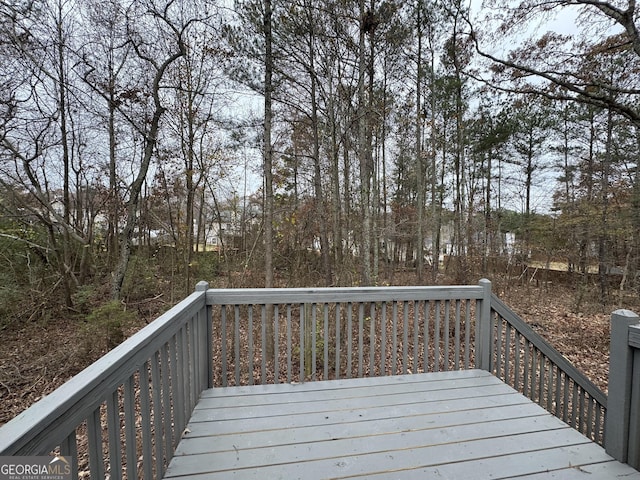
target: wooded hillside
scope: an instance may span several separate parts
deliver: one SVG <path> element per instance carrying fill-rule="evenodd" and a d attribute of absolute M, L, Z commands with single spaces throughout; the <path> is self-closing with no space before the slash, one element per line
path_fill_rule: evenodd
<path fill-rule="evenodd" d="M 116 344 L 134 323 L 146 321 L 185 295 L 200 278 L 216 286 L 277 286 L 473 283 L 484 275 L 498 282 L 548 287 L 550 282 L 567 286 L 575 315 L 589 299 L 602 306 L 626 304 L 640 292 L 640 143 L 638 6 L 633 2 L 562 1 L 494 3 L 472 12 L 462 1 L 243 0 L 233 3 L 210 0 L 37 0 L 0 3 L 0 329 L 18 336 L 25 325 L 51 326 L 59 322 L 92 340 L 82 347 L 89 358 Z"/>

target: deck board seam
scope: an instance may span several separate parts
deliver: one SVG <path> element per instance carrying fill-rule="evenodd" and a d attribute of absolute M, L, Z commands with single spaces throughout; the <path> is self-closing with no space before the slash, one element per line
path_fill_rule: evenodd
<path fill-rule="evenodd" d="M 334 412 L 348 412 L 360 409 L 356 406 L 350 406 L 352 407 L 340 408 L 336 408 L 325 410 L 316 410 L 297 413 L 284 413 L 272 415 L 256 416 L 255 415 L 221 419 L 217 419 L 197 420 L 191 422 L 195 423 L 204 423 L 224 421 L 254 420 L 261 418 L 271 418 L 288 417 L 313 414 L 324 414 Z M 404 406 L 419 405 L 427 403 L 433 403 L 440 402 L 443 400 L 435 400 L 431 401 L 422 401 L 408 402 L 400 404 L 390 404 L 377 407 L 367 407 L 370 408 L 390 408 L 394 406 Z M 480 396 L 470 396 L 465 398 L 471 399 L 490 398 L 496 395 L 482 395 Z M 519 395 L 514 393 L 512 394 L 502 394 L 505 395 Z M 207 410 L 218 410 L 213 408 Z"/>
<path fill-rule="evenodd" d="M 428 468 L 458 463 L 472 462 L 518 454 L 531 454 L 535 452 L 540 452 L 554 450 L 560 448 L 565 448 L 592 444 L 587 438 L 582 441 L 564 444 L 561 446 L 556 445 L 546 448 L 536 448 L 528 450 L 522 450 L 488 456 L 479 456 L 456 461 L 451 461 L 426 464 L 409 468 L 398 469 L 393 471 L 401 471 L 416 470 L 420 468 Z M 277 467 L 312 462 L 330 461 L 354 457 L 354 454 L 347 454 L 343 455 L 337 455 L 307 459 L 298 459 L 291 461 L 275 463 L 263 463 L 259 466 L 251 465 L 245 467 L 237 466 L 216 470 L 199 471 L 198 474 L 207 474 L 233 472 L 269 467 Z M 411 446 L 402 448 L 378 450 L 371 450 L 358 454 L 359 457 L 414 450 L 417 448 L 428 448 L 432 446 Z M 470 443 L 477 442 L 489 439 L 493 440 L 504 437 L 504 435 L 496 437 L 481 437 L 464 441 L 464 443 Z M 434 445 L 438 447 L 450 445 L 459 445 L 461 441 L 453 441 Z M 192 455 L 179 455 L 174 457 L 175 459 L 208 455 L 206 454 L 196 454 Z M 532 432 L 527 432 L 520 434 L 515 434 L 507 435 L 510 437 L 515 437 L 521 435 L 525 435 Z M 353 478 L 355 476 L 347 476 L 345 477 L 330 477 L 333 479 Z M 228 451 L 236 453 L 240 451 L 235 449 Z M 556 430 L 561 430 L 564 428 L 560 428 Z M 169 476 L 165 478 L 173 478 Z"/>
<path fill-rule="evenodd" d="M 598 465 L 611 464 L 617 463 L 617 461 L 612 458 L 611 459 L 591 462 L 585 462 L 578 465 L 569 465 L 565 467 L 548 469 L 544 470 L 545 473 L 558 472 L 571 470 L 576 469 L 580 470 L 583 467 L 590 467 Z M 536 472 L 532 473 L 522 474 L 499 477 L 495 477 L 491 480 L 505 480 L 521 478 L 525 478 L 532 475 L 544 472 Z M 591 474 L 591 472 L 587 472 L 587 474 Z M 621 478 L 620 476 L 615 478 Z M 634 473 L 629 474 L 633 475 Z"/>
<path fill-rule="evenodd" d="M 274 401 L 262 403 L 254 403 L 243 405 L 222 405 L 204 406 L 198 408 L 201 410 L 214 409 L 234 409 L 246 407 L 256 407 L 278 405 L 285 405 L 306 404 L 311 402 L 330 401 L 345 401 L 362 399 L 371 397 L 371 395 L 358 395 L 356 396 L 348 396 L 332 398 L 324 398 L 304 399 L 291 401 L 291 400 L 280 402 Z M 461 396 L 460 399 L 464 397 L 463 390 L 475 390 L 481 387 L 495 387 L 501 385 L 495 384 L 489 384 L 480 386 L 467 386 L 451 388 L 446 388 L 435 390 L 425 390 L 385 393 L 378 393 L 374 396 L 379 398 L 404 395 L 427 394 L 437 392 L 449 391 L 453 392 L 460 391 Z M 505 388 L 505 394 L 508 392 Z"/>
<path fill-rule="evenodd" d="M 557 449 L 559 447 L 552 447 L 548 449 L 539 449 L 530 451 L 526 451 L 483 457 L 451 462 L 445 462 L 437 464 L 429 464 L 417 466 L 409 468 L 397 469 L 389 469 L 384 471 L 335 477 L 328 477 L 327 480 L 344 480 L 358 478 L 367 478 L 372 475 L 378 475 L 382 473 L 389 473 L 404 472 L 428 468 L 434 468 L 456 464 L 461 464 L 515 455 L 522 455 L 540 451 Z M 512 475 L 504 477 L 498 476 L 499 477 L 491 476 L 492 480 L 505 480 L 525 477 L 541 473 L 557 472 L 576 468 L 608 463 L 616 461 L 612 459 L 610 460 L 589 462 L 578 465 L 571 465 L 561 468 L 539 470 L 539 471 L 522 474 Z M 574 445 L 567 445 L 564 447 L 569 447 L 579 445 L 585 445 L 583 443 Z"/>
<path fill-rule="evenodd" d="M 403 417 L 392 416 L 384 418 L 376 418 L 372 419 L 366 418 L 359 420 L 348 422 L 331 422 L 319 424 L 317 423 L 292 427 L 288 426 L 273 428 L 253 430 L 247 430 L 224 433 L 220 433 L 198 434 L 194 435 L 190 432 L 184 439 L 185 441 L 190 439 L 253 434 L 261 432 L 270 432 L 285 431 L 293 429 L 315 429 L 320 426 L 325 427 L 342 425 L 341 426 L 378 422 L 385 420 L 391 420 L 401 418 L 418 418 L 448 414 L 455 414 L 464 412 L 481 411 L 487 411 L 486 407 L 475 408 L 452 410 L 445 412 L 436 412 L 401 416 Z M 536 413 L 527 414 L 496 420 L 490 420 L 491 422 L 496 421 L 510 420 L 518 418 L 526 418 L 530 419 L 536 417 L 543 418 L 547 416 L 546 412 L 534 412 Z M 480 421 L 482 422 L 459 423 L 455 423 L 432 428 L 450 428 L 455 426 L 487 423 L 490 421 Z M 428 430 L 426 429 L 415 429 L 418 430 Z M 213 421 L 214 424 L 219 422 Z M 499 409 L 500 407 L 493 407 Z"/>
<path fill-rule="evenodd" d="M 285 394 L 277 390 L 284 386 L 290 386 L 294 388 L 298 386 L 305 388 L 299 391 L 306 393 L 314 391 L 324 392 L 343 389 L 352 390 L 362 388 L 369 388 L 390 385 L 399 386 L 417 384 L 430 384 L 440 382 L 486 380 L 498 379 L 492 373 L 477 369 L 453 370 L 445 372 L 425 372 L 412 374 L 348 378 L 298 382 L 286 382 L 275 384 L 258 384 L 249 386 L 245 385 L 220 387 L 215 387 L 204 390 L 201 394 L 201 398 L 227 397 L 229 390 L 247 390 L 239 395 L 258 395 L 262 394 L 271 395 Z M 380 385 L 372 385 L 370 381 L 379 381 Z M 360 381 L 351 387 L 349 383 L 354 381 Z M 264 388 L 269 391 L 261 392 L 256 391 Z M 455 374 L 462 374 L 458 377 L 451 377 Z"/>
<path fill-rule="evenodd" d="M 513 421 L 525 418 L 531 418 L 536 417 L 543 418 L 547 416 L 541 414 L 524 417 L 518 417 L 495 420 L 476 422 L 470 422 L 462 424 L 456 423 L 420 428 L 411 428 L 399 430 L 392 430 L 381 432 L 372 432 L 355 435 L 346 436 L 344 435 L 320 440 L 300 441 L 256 446 L 249 448 L 237 448 L 222 450 L 209 451 L 206 453 L 220 453 L 256 450 L 267 448 L 292 446 L 293 445 L 311 445 L 326 442 L 331 442 L 339 440 L 349 440 L 398 434 L 424 432 L 439 430 L 462 426 L 470 426 Z M 507 434 L 503 433 L 464 440 L 465 441 L 476 441 L 480 439 L 492 439 L 523 434 L 567 429 L 568 427 L 564 425 L 556 425 L 558 426 L 540 428 L 533 430 L 524 430 L 517 434 Z M 193 437 L 189 436 L 182 438 L 186 445 L 190 439 L 201 438 L 216 437 L 216 435 Z M 201 453 L 186 454 L 176 454 L 176 456 L 181 456 L 198 455 Z M 302 429 L 308 428 L 310 429 L 316 429 L 319 425 L 298 428 Z M 322 427 L 333 425 L 345 425 L 340 423 L 333 424 L 323 424 Z M 263 431 L 256 431 L 254 432 L 242 432 L 242 434 L 258 433 Z M 437 445 L 444 445 L 449 444 L 445 442 Z"/>

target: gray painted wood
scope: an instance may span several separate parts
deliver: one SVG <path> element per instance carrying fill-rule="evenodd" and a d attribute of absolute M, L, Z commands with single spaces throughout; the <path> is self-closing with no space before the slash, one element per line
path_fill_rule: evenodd
<path fill-rule="evenodd" d="M 459 372 L 453 385 L 444 377 L 416 383 L 386 379 L 380 385 L 369 379 L 354 380 L 348 385 L 321 383 L 310 389 L 285 384 L 279 392 L 251 390 L 232 394 L 219 388 L 229 405 L 216 404 L 221 396 L 206 395 L 191 419 L 190 414 L 203 387 L 213 387 L 213 343 L 222 340 L 222 385 L 227 385 L 227 373 L 239 381 L 266 382 L 267 359 L 265 355 L 267 321 L 274 321 L 277 340 L 280 322 L 286 322 L 286 349 L 287 379 L 296 378 L 297 351 L 304 351 L 305 328 L 312 354 L 309 369 L 309 378 L 339 377 L 346 363 L 345 375 L 371 376 L 417 372 L 421 355 L 424 371 L 459 369 L 464 355 L 464 367 L 479 366 L 488 369 L 582 432 L 601 443 L 606 397 L 491 293 L 490 282 L 483 280 L 478 287 L 406 287 L 306 289 L 209 290 L 205 282 L 197 285 L 196 292 L 63 387 L 1 429 L 0 450 L 3 454 L 43 454 L 58 446 L 66 453 L 76 456 L 76 429 L 86 421 L 89 443 L 90 463 L 92 477 L 119 472 L 125 464 L 129 478 L 135 478 L 138 448 L 142 448 L 142 472 L 147 479 L 153 470 L 161 474 L 170 460 L 188 420 L 200 438 L 210 438 L 207 429 L 215 421 L 217 432 L 248 423 L 250 432 L 262 427 L 276 438 L 273 424 L 288 424 L 284 436 L 318 430 L 318 425 L 326 425 L 328 412 L 335 428 L 364 428 L 371 417 L 382 425 L 397 423 L 408 414 L 421 420 L 439 409 L 448 415 L 461 411 L 479 414 L 518 407 L 529 403 L 487 374 Z M 627 451 L 630 459 L 640 457 L 640 407 L 633 411 L 634 397 L 640 398 L 640 378 L 631 388 Z M 413 428 L 411 417 L 405 431 L 378 432 L 377 436 L 396 435 L 393 445 L 405 444 L 405 451 L 434 447 L 411 443 L 416 431 L 434 433 L 432 427 Z M 470 348 L 471 310 L 475 306 L 476 349 Z M 312 442 L 317 448 L 340 446 L 333 437 Z M 640 331 L 628 330 L 629 346 L 640 346 Z M 465 303 L 465 345 L 461 345 L 462 299 Z M 141 390 L 139 410 L 134 401 L 138 382 L 151 388 Z M 101 409 L 106 409 L 107 420 L 104 434 L 99 422 Z M 640 376 L 640 356 L 635 356 L 632 376 Z M 374 445 L 365 429 L 357 442 Z M 523 435 L 529 434 L 516 417 L 512 420 Z M 506 424 L 494 419 L 486 432 Z M 275 363 L 285 346 L 276 342 Z M 335 349 L 335 365 L 328 365 L 331 348 Z M 299 356 L 300 370 L 305 371 L 305 356 Z M 426 321 L 420 326 L 419 310 L 423 310 Z M 352 421 L 364 409 L 369 416 Z M 406 469 L 416 474 L 423 464 Z M 334 332 L 337 342 L 333 347 L 328 344 Z M 379 362 L 391 354 L 391 365 Z M 248 328 L 248 344 L 240 337 Z M 278 316 L 279 306 L 286 312 L 286 318 Z M 247 397 L 262 403 L 245 404 Z M 474 441 L 461 436 L 456 443 Z M 212 321 L 213 305 L 217 305 L 216 318 Z M 482 380 L 478 385 L 469 381 L 472 377 Z M 501 431 L 500 438 L 512 436 L 506 431 Z M 325 461 L 321 458 L 308 458 L 309 462 Z M 454 461 L 458 465 L 477 459 Z M 335 307 L 335 321 L 328 315 Z M 523 452 L 505 454 L 515 458 Z M 266 408 L 271 416 L 261 417 Z M 215 454 L 204 450 L 197 455 Z M 298 314 L 292 319 L 292 306 Z M 294 337 L 300 331 L 300 344 Z M 389 324 L 390 332 L 380 326 Z"/>
<path fill-rule="evenodd" d="M 124 419 L 125 441 L 125 455 L 127 459 L 136 459 L 136 431 L 137 425 L 135 407 L 135 394 L 134 377 L 129 377 L 126 381 L 124 387 Z M 137 463 L 130 460 L 126 462 L 127 479 L 137 480 Z"/>
<path fill-rule="evenodd" d="M 481 279 L 479 283 L 482 290 L 482 295 L 479 307 L 476 311 L 476 367 L 489 371 L 491 368 L 491 338 L 492 326 L 490 321 L 491 313 L 491 282 L 486 279 Z"/>
<path fill-rule="evenodd" d="M 599 444 L 603 443 L 604 424 L 603 417 L 607 408 L 607 396 L 563 356 L 551 346 L 528 325 L 496 297 L 492 295 L 491 306 L 491 332 L 495 331 L 495 337 L 491 339 L 490 370 L 498 377 L 550 411 Z"/>
<path fill-rule="evenodd" d="M 207 303 L 213 305 L 225 305 L 278 304 L 325 303 L 345 303 L 349 302 L 358 303 L 363 302 L 433 300 L 478 299 L 482 298 L 483 292 L 482 286 L 428 286 L 406 287 L 388 286 L 386 287 L 353 287 L 339 288 L 333 287 L 321 288 L 253 289 L 216 289 L 207 291 Z"/>
<path fill-rule="evenodd" d="M 630 420 L 634 406 L 632 400 L 632 386 L 634 358 L 636 349 L 630 343 L 630 326 L 640 323 L 640 318 L 634 313 L 628 310 L 617 310 L 611 315 L 610 366 L 608 388 L 608 407 L 606 421 L 605 444 L 606 451 L 618 460 L 626 462 L 628 457 L 630 425 Z"/>
<path fill-rule="evenodd" d="M 608 478 L 608 472 L 630 475 L 624 478 L 640 479 L 640 474 L 615 461 L 600 447 L 484 370 L 468 370 L 408 375 L 336 380 L 307 383 L 218 388 L 205 391 L 192 415 L 188 428 L 166 472 L 165 479 L 188 480 L 227 478 L 286 479 L 364 478 L 387 479 L 437 478 L 506 478 L 529 475 L 538 480 L 552 478 L 578 478 L 591 469 L 598 475 L 584 478 Z"/>
<path fill-rule="evenodd" d="M 580 371 L 540 336 L 523 320 L 508 307 L 500 299 L 493 295 L 491 299 L 491 309 L 501 318 L 506 321 L 524 337 L 529 344 L 535 346 L 536 349 L 565 372 L 581 386 L 590 396 L 598 401 L 602 405 L 606 406 L 607 402 L 606 396 L 588 379 L 584 373 Z"/>
<path fill-rule="evenodd" d="M 101 419 L 100 414 L 100 408 L 98 408 L 87 418 L 88 443 L 89 463 L 90 471 L 99 478 L 104 478 L 104 460 L 102 457 L 103 445 Z"/>
<path fill-rule="evenodd" d="M 3 426 L 0 436 L 0 451 L 4 455 L 43 455 L 56 448 L 69 433 L 90 416 L 97 407 L 119 386 L 154 354 L 160 344 L 172 337 L 185 321 L 205 306 L 205 292 L 195 292 L 147 326 L 112 350 L 96 362 L 66 383 Z"/>

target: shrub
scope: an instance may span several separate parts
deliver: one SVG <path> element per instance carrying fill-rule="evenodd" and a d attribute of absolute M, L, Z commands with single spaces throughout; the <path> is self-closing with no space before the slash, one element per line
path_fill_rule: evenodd
<path fill-rule="evenodd" d="M 85 354 L 92 357 L 97 357 L 121 343 L 126 337 L 127 330 L 135 324 L 137 317 L 136 313 L 126 310 L 120 302 L 113 300 L 95 309 L 87 316 L 85 325 L 82 332 Z"/>

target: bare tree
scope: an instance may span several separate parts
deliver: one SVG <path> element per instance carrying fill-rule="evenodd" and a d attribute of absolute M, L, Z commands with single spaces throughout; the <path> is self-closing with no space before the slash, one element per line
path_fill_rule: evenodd
<path fill-rule="evenodd" d="M 124 226 L 121 233 L 121 241 L 120 258 L 113 275 L 112 284 L 112 297 L 119 298 L 129 262 L 133 236 L 141 193 L 157 143 L 161 119 L 166 109 L 161 98 L 161 90 L 166 73 L 170 66 L 186 53 L 185 36 L 189 27 L 201 19 L 193 18 L 185 20 L 180 18 L 178 7 L 173 0 L 161 5 L 149 2 L 145 5 L 132 5 L 128 12 L 128 24 L 131 46 L 140 60 L 149 70 L 151 74 L 148 90 L 151 100 L 149 107 L 149 121 L 138 130 L 143 140 L 143 150 L 139 167 L 129 187 L 129 195 L 126 205 L 126 214 Z M 159 38 L 146 38 L 142 30 L 146 26 L 154 26 L 151 32 L 161 36 Z M 157 51 L 156 47 L 161 39 L 169 45 L 169 51 Z M 141 7 L 145 10 L 140 11 L 135 7 Z"/>

